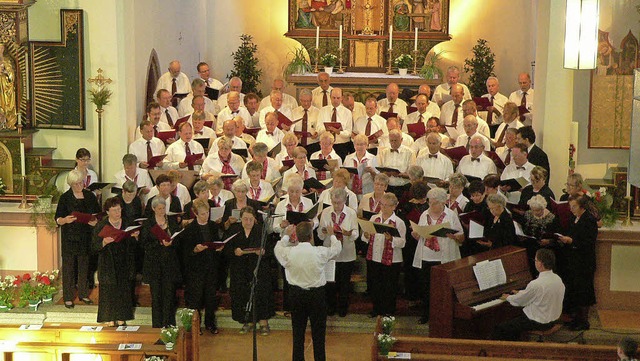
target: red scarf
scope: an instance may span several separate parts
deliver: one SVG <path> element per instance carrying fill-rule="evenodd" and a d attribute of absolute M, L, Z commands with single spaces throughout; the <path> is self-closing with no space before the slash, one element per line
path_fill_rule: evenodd
<path fill-rule="evenodd" d="M 219 154 L 219 158 L 222 163 L 222 166 L 221 173 L 226 174 L 235 174 L 235 172 L 231 166 L 230 163 L 232 156 L 230 153 L 228 157 L 225 161 Z M 224 188 L 231 191 L 231 187 L 235 179 L 232 177 L 225 177 L 224 179 L 223 177 Z"/>
<path fill-rule="evenodd" d="M 252 186 L 249 183 L 249 190 L 250 198 L 254 200 L 259 200 L 260 198 L 261 192 L 262 190 L 259 184 L 257 190 Z"/>
<path fill-rule="evenodd" d="M 88 188 L 88 187 L 91 183 L 91 175 L 89 174 L 87 174 L 87 176 L 84 181 L 83 183 L 84 188 Z"/>
<path fill-rule="evenodd" d="M 298 208 L 297 212 L 303 212 L 304 210 L 304 206 L 302 200 L 300 200 L 300 201 L 297 208 Z M 296 232 L 293 232 L 290 236 L 290 240 L 292 241 L 296 241 L 297 239 L 297 237 Z M 292 203 L 287 203 L 286 207 L 287 211 L 294 211 L 294 207 L 290 204 Z"/>
<path fill-rule="evenodd" d="M 357 174 L 355 174 L 353 178 L 352 187 L 352 191 L 356 194 L 362 194 L 362 181 L 361 177 Z M 359 166 L 359 163 L 363 163 L 367 161 L 367 160 L 368 159 L 364 158 L 360 162 L 356 159 L 353 159 L 355 169 Z"/>
<path fill-rule="evenodd" d="M 343 239 L 343 235 L 341 225 L 344 220 L 346 216 L 346 215 L 343 210 L 340 215 L 339 219 L 336 222 L 336 216 L 335 212 L 331 212 L 331 219 L 333 223 L 333 226 L 335 234 L 337 239 L 342 241 Z"/>
<path fill-rule="evenodd" d="M 431 237 L 425 240 L 425 246 L 432 250 L 436 252 L 440 252 L 440 248 L 439 243 L 437 237 Z M 437 220 L 435 224 L 441 224 L 446 214 L 447 213 L 443 212 L 442 213 Z M 427 221 L 428 225 L 432 225 L 432 221 L 430 216 L 427 212 Z"/>
<path fill-rule="evenodd" d="M 317 171 L 316 174 L 316 178 L 319 180 L 326 180 L 327 178 L 327 171 Z M 319 159 L 331 159 L 331 156 L 329 155 L 325 157 L 321 152 L 319 155 Z"/>
<path fill-rule="evenodd" d="M 267 158 L 265 158 L 265 160 L 263 162 L 263 166 L 261 175 L 261 179 L 266 179 L 266 177 L 268 169 L 269 163 Z"/>
<path fill-rule="evenodd" d="M 371 212 L 379 213 L 381 208 L 380 202 L 376 201 L 375 200 L 373 196 L 372 194 L 372 196 L 369 200 L 369 208 Z"/>
<path fill-rule="evenodd" d="M 387 241 L 385 238 L 384 244 L 383 255 L 382 253 L 381 263 L 386 266 L 391 266 L 393 262 L 393 249 L 392 245 L 393 239 Z M 366 259 L 370 261 L 372 260 L 372 257 L 374 242 L 375 235 L 370 235 L 370 237 Z M 383 216 L 377 216 L 374 222 L 379 223 L 384 223 L 382 217 Z M 386 224 L 392 225 L 392 226 L 396 227 L 396 222 L 388 219 Z"/>
<path fill-rule="evenodd" d="M 449 206 L 448 208 L 456 212 L 457 213 L 462 213 L 462 211 L 459 206 L 459 204 L 456 199 L 452 204 L 449 200 Z"/>

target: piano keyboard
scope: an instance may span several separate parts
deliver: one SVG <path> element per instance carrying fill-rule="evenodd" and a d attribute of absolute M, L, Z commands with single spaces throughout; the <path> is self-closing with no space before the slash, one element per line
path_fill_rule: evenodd
<path fill-rule="evenodd" d="M 504 302 L 506 302 L 505 301 L 499 298 L 490 301 L 473 306 L 471 307 L 475 310 L 473 311 L 478 311 L 486 309 L 500 304 Z"/>

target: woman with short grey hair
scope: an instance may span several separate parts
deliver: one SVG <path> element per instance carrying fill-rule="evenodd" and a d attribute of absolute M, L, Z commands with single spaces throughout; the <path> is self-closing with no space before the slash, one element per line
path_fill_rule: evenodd
<path fill-rule="evenodd" d="M 527 250 L 527 254 L 529 259 L 530 268 L 534 274 L 538 274 L 535 268 L 535 255 L 537 250 L 541 248 L 548 248 L 555 249 L 558 245 L 549 235 L 560 231 L 560 227 L 559 218 L 552 212 L 547 209 L 547 204 L 545 198 L 541 195 L 536 195 L 527 202 L 530 208 L 524 214 L 523 232 L 527 235 L 536 238 L 525 240 L 524 245 Z"/>

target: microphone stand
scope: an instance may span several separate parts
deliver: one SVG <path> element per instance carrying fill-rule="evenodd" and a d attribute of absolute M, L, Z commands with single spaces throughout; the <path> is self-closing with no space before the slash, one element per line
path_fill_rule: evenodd
<path fill-rule="evenodd" d="M 269 204 L 266 212 L 266 216 L 263 222 L 263 226 L 261 234 L 261 242 L 260 249 L 261 251 L 258 257 L 255 268 L 253 272 L 253 278 L 251 282 L 249 299 L 245 307 L 245 320 L 248 320 L 251 312 L 251 318 L 254 325 L 253 330 L 253 361 L 258 361 L 257 354 L 257 327 L 258 323 L 256 309 L 255 305 L 256 301 L 256 296 L 255 289 L 258 282 L 258 274 L 264 253 L 268 230 L 273 218 L 272 217 L 274 209 L 273 205 Z M 260 216 L 264 213 L 257 212 L 257 216 Z"/>

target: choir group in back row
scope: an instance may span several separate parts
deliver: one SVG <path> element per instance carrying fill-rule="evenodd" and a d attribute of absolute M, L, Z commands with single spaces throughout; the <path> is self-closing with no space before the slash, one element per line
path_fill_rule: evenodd
<path fill-rule="evenodd" d="M 595 302 L 593 283 L 597 214 L 583 193 L 580 175 L 568 177 L 566 203 L 559 202 L 547 185 L 550 172 L 547 156 L 535 143 L 536 136 L 530 125 L 533 94 L 528 73 L 518 76 L 520 88 L 508 98 L 500 93 L 498 78 L 488 78 L 485 100 L 472 100 L 467 87 L 458 82 L 458 68 L 448 68 L 447 81 L 432 92 L 428 85 L 421 85 L 411 107 L 400 98 L 397 84 L 388 84 L 384 98 L 368 97 L 363 105 L 330 84 L 329 74 L 319 73 L 317 89 L 301 89 L 298 100 L 283 92 L 284 81 L 275 79 L 270 95 L 261 100 L 254 94 L 243 94 L 241 79 L 231 78 L 228 92 L 210 100 L 210 89 L 220 89 L 222 84 L 208 77 L 208 64 L 198 63 L 199 76 L 188 89 L 175 61 L 159 81 L 156 101 L 147 106 L 147 119 L 140 123 L 138 136 L 123 159 L 123 169 L 114 176 L 121 194 L 104 202 L 105 219 L 80 220 L 82 215 L 100 211 L 95 195 L 86 188 L 98 178 L 88 167 L 91 155 L 84 148 L 77 152 L 78 167 L 68 177 L 69 190 L 62 196 L 55 221 L 62 226 L 63 271 L 78 269 L 78 297 L 89 303 L 85 267 L 92 252 L 99 254 L 100 308 L 97 321 L 120 323 L 132 318 L 132 287 L 137 271 L 151 287 L 154 328 L 175 324 L 175 286 L 184 283 L 186 307 L 205 310 L 205 326 L 215 334 L 216 289 L 225 287 L 228 271 L 233 319 L 244 324 L 241 333 L 253 328 L 244 311 L 250 293 L 249 286 L 259 253 L 273 260 L 273 246 L 293 219 L 317 206 L 307 220 L 313 222 L 316 246 L 330 246 L 330 232 L 342 242 L 342 250 L 335 258 L 335 280 L 327 284 L 328 314 L 348 314 L 351 276 L 357 256 L 367 259 L 367 288 L 373 304 L 372 316 L 394 314 L 398 293 L 422 302 L 421 324 L 429 320 L 430 267 L 508 244 L 526 247 L 533 266 L 536 249 L 552 248 L 558 258 L 558 270 L 567 288 L 564 306 L 574 317 L 574 328 L 587 328 L 588 307 Z M 262 335 L 269 334 L 268 319 L 274 315 L 272 282 L 280 273 L 271 261 L 260 265 L 256 307 Z M 397 232 L 370 233 L 360 230 L 358 218 L 392 226 Z M 73 272 L 66 272 L 64 298 L 67 307 L 74 307 Z M 185 170 L 195 172 L 201 178 L 190 190 L 180 183 Z M 443 232 L 421 234 L 410 225 L 443 225 Z M 270 238 L 265 249 L 259 248 L 263 226 Z M 175 94 L 189 93 L 175 108 L 170 105 Z M 274 219 L 262 217 L 270 205 L 275 205 Z M 170 170 L 152 180 L 149 169 Z M 288 308 L 287 283 L 284 279 L 284 308 Z M 469 230 L 480 225 L 480 234 Z M 126 228 L 141 223 L 141 228 Z"/>

